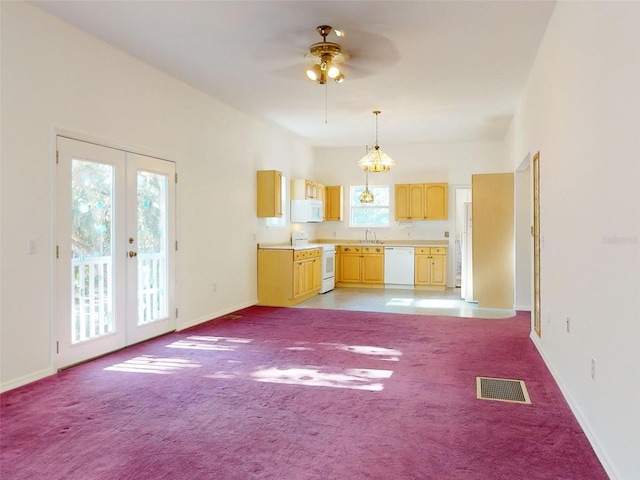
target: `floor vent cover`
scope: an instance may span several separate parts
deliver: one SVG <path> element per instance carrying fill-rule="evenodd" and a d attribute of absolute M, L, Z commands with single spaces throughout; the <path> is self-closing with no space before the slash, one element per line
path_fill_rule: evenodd
<path fill-rule="evenodd" d="M 229 314 L 224 316 L 221 318 L 228 319 L 236 319 L 242 317 L 242 315 L 234 314 Z"/>
<path fill-rule="evenodd" d="M 477 398 L 480 399 L 502 401 L 516 403 L 531 404 L 531 402 L 526 387 L 525 382 L 521 380 L 501 379 L 481 377 L 477 377 Z"/>

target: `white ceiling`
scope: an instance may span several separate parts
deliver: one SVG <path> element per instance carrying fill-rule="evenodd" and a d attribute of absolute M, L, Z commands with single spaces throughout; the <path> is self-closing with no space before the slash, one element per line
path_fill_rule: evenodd
<path fill-rule="evenodd" d="M 250 115 L 265 120 L 309 141 L 313 146 L 371 146 L 375 140 L 375 110 L 379 110 L 379 145 L 503 140 L 556 2 L 548 1 L 237 1 L 68 1 L 46 0 L 31 3 L 226 103 Z M 322 40 L 315 28 L 323 23 L 347 31 L 344 39 L 331 35 L 327 40 L 339 43 L 351 56 L 345 64 L 347 79 L 341 84 L 317 85 L 306 78 L 305 71 L 310 62 L 304 58 L 311 44 Z"/>

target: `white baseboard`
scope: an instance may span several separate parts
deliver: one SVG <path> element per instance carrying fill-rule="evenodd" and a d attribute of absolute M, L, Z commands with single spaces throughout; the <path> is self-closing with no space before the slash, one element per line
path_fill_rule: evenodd
<path fill-rule="evenodd" d="M 574 400 L 568 389 L 549 361 L 536 334 L 532 330 L 530 337 L 559 388 L 563 396 L 567 402 L 573 414 L 580 425 L 604 469 L 611 480 L 623 480 L 606 452 L 599 443 L 598 439 L 589 422 L 578 405 Z"/>
<path fill-rule="evenodd" d="M 255 305 L 258 303 L 257 298 L 256 300 L 223 309 L 206 315 L 196 319 L 191 320 L 187 322 L 179 324 L 176 330 L 179 331 L 196 326 L 219 317 L 226 315 L 235 311 Z"/>
<path fill-rule="evenodd" d="M 8 391 L 25 385 L 42 379 L 57 373 L 56 369 L 48 368 L 16 379 L 0 384 L 0 393 Z"/>
<path fill-rule="evenodd" d="M 531 312 L 532 310 L 531 306 L 522 306 L 516 305 L 514 309 L 518 311 L 527 311 Z"/>

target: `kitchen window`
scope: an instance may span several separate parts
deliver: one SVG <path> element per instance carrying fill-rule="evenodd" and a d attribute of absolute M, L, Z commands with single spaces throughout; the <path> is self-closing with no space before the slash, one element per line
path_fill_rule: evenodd
<path fill-rule="evenodd" d="M 359 198 L 362 193 L 365 189 L 365 186 L 350 186 L 350 227 L 389 227 L 390 222 L 389 217 L 390 213 L 389 202 L 389 196 L 390 188 L 387 186 L 369 186 L 369 190 L 374 194 L 374 202 L 366 204 L 360 203 Z"/>

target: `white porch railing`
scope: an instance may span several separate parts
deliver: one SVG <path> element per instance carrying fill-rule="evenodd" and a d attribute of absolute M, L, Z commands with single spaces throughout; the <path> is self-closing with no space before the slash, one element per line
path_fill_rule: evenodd
<path fill-rule="evenodd" d="M 72 343 L 77 343 L 111 333 L 114 329 L 114 302 L 112 257 L 94 257 L 86 259 L 74 258 L 72 262 L 72 282 L 73 286 L 72 299 Z M 140 254 L 136 257 L 138 264 L 138 283 L 137 287 L 138 299 L 138 324 L 143 324 L 166 318 L 168 310 L 166 254 Z"/>
<path fill-rule="evenodd" d="M 111 257 L 95 257 L 87 259 L 72 258 L 72 282 L 73 286 L 72 299 L 72 343 L 77 343 L 110 333 L 114 330 L 113 305 L 113 281 Z"/>

